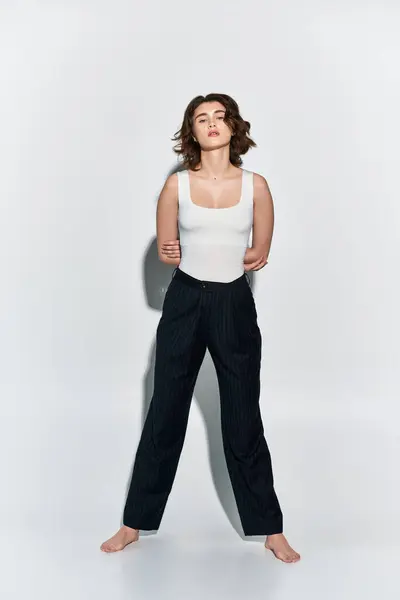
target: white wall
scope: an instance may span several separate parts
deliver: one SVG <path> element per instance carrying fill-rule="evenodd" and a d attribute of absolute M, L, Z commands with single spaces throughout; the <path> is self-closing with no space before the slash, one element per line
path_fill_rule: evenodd
<path fill-rule="evenodd" d="M 1 435 L 4 489 L 0 497 L 0 518 L 3 526 L 18 523 L 28 528 L 95 532 L 99 543 L 119 527 L 125 493 L 146 407 L 151 397 L 155 334 L 163 296 L 173 271 L 156 260 L 155 215 L 157 195 L 175 163 L 171 138 L 180 125 L 184 109 L 194 95 L 217 91 L 235 97 L 259 147 L 244 157 L 244 167 L 266 176 L 274 198 L 276 222 L 269 264 L 254 276 L 254 291 L 263 339 L 262 410 L 288 537 L 358 538 L 370 542 L 381 537 L 383 513 L 386 536 L 398 538 L 400 487 L 394 456 L 399 452 L 399 205 L 399 10 L 395 2 L 254 1 L 225 3 L 36 2 L 2 3 L 0 10 L 1 64 L 0 130 L 1 267 Z M 229 535 L 237 521 L 219 438 L 217 380 L 208 354 L 196 387 L 183 454 L 161 529 L 176 535 L 207 530 Z"/>

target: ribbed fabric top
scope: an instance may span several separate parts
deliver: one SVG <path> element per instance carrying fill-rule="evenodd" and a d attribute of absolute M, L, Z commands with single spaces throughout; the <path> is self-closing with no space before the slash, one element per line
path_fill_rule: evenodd
<path fill-rule="evenodd" d="M 188 170 L 178 171 L 178 192 L 179 202 L 178 223 L 180 235 L 181 257 L 179 268 L 193 277 L 203 280 L 225 282 L 229 282 L 241 276 L 244 271 L 243 260 L 248 244 L 253 222 L 253 172 L 242 169 L 242 191 L 239 203 L 226 208 L 207 208 L 193 203 L 190 194 L 189 175 Z"/>

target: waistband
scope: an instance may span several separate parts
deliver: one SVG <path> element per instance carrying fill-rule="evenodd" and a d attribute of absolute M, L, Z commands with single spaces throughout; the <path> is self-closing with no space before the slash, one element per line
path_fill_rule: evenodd
<path fill-rule="evenodd" d="M 242 276 L 230 282 L 222 282 L 202 280 L 197 279 L 181 270 L 179 267 L 176 267 L 173 273 L 172 277 L 190 286 L 202 289 L 217 290 L 226 289 L 229 287 L 235 287 L 241 285 L 245 282 L 250 285 L 249 277 L 245 271 Z"/>

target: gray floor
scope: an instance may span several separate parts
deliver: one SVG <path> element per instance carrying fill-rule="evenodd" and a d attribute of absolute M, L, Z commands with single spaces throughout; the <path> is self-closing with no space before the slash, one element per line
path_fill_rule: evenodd
<path fill-rule="evenodd" d="M 296 564 L 284 564 L 263 548 L 262 541 L 243 541 L 234 534 L 223 535 L 180 532 L 146 536 L 120 553 L 108 555 L 97 549 L 105 531 L 79 533 L 57 526 L 52 533 L 49 527 L 21 530 L 15 524 L 3 533 L 1 551 L 3 597 L 8 599 L 51 600 L 127 599 L 136 598 L 143 600 L 159 598 L 168 599 L 234 599 L 254 597 L 282 600 L 297 598 L 321 600 L 375 600 L 378 596 L 386 600 L 397 600 L 400 596 L 397 570 L 400 560 L 400 546 L 384 541 L 383 532 L 381 542 L 363 543 L 340 541 L 296 539 L 296 548 L 302 553 L 302 560 Z"/>
<path fill-rule="evenodd" d="M 269 419 L 268 437 L 274 450 L 276 480 L 284 511 L 285 535 L 302 557 L 299 563 L 285 565 L 263 547 L 264 538 L 240 538 L 233 497 L 223 470 L 222 450 L 214 449 L 213 462 L 220 457 L 221 465 L 212 464 L 217 486 L 210 475 L 206 441 L 192 418 L 173 490 L 159 531 L 154 535 L 142 535 L 140 541 L 115 554 L 101 553 L 100 544 L 118 529 L 121 509 L 121 482 L 125 481 L 126 463 L 91 433 L 89 425 L 82 420 L 74 425 L 74 444 L 67 444 L 63 436 L 73 426 L 63 417 L 63 428 L 53 428 L 58 441 L 64 449 L 64 456 L 53 439 L 39 436 L 38 444 L 52 448 L 43 455 L 40 467 L 27 454 L 0 498 L 4 503 L 10 488 L 16 501 L 0 510 L 0 533 L 1 597 L 10 600 L 126 600 L 131 599 L 196 600 L 266 598 L 270 600 L 377 600 L 400 600 L 398 569 L 400 558 L 399 515 L 398 510 L 399 484 L 395 460 L 399 455 L 398 420 L 388 420 L 382 408 L 363 420 L 361 407 L 349 403 L 345 419 L 335 414 L 335 404 L 324 405 L 324 419 L 308 406 L 307 415 L 315 413 L 315 420 L 303 418 L 292 409 L 291 420 Z M 23 478 L 19 477 L 24 463 L 28 466 Z M 98 422 L 90 426 L 102 430 Z M 24 439 L 24 429 L 18 433 Z M 17 483 L 22 487 L 17 495 Z"/>

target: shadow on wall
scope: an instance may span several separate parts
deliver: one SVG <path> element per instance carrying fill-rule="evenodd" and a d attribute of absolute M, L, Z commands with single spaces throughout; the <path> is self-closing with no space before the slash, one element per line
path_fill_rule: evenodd
<path fill-rule="evenodd" d="M 198 376 L 194 391 L 193 398 L 197 403 L 204 421 L 207 436 L 209 460 L 214 484 L 221 505 L 229 521 L 240 537 L 245 539 L 240 521 L 226 464 L 223 448 L 220 421 L 220 408 L 218 382 L 213 362 L 207 349 L 205 357 Z M 158 256 L 157 241 L 155 237 L 146 250 L 143 266 L 143 280 L 145 288 L 145 294 L 148 306 L 160 312 L 161 319 L 164 297 L 172 278 L 175 267 L 162 263 Z M 153 392 L 154 367 L 155 363 L 156 339 L 155 334 L 151 350 L 149 365 L 143 381 L 142 430 L 149 407 Z M 251 289 L 253 289 L 253 272 L 248 272 Z M 127 495 L 132 474 L 132 469 L 126 488 L 125 500 Z M 153 535 L 155 532 L 141 531 L 141 535 Z M 177 168 L 171 171 L 171 174 L 181 169 Z"/>

